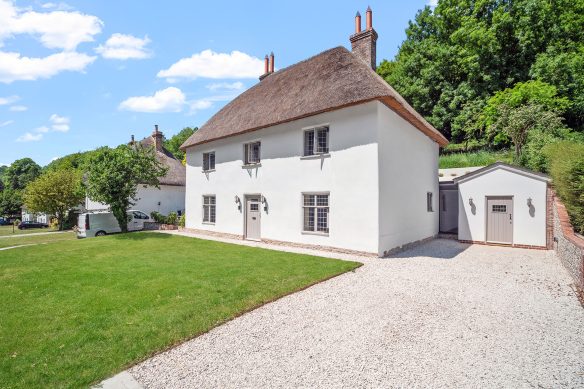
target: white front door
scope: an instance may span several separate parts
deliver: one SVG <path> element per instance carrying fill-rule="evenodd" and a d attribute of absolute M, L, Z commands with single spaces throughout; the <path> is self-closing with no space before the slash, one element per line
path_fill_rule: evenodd
<path fill-rule="evenodd" d="M 253 240 L 261 240 L 261 196 L 257 195 L 251 196 L 246 196 L 245 201 L 246 201 L 245 224 L 246 239 Z"/>
<path fill-rule="evenodd" d="M 513 244 L 513 201 L 511 196 L 493 196 L 491 197 L 487 197 L 487 234 L 486 239 L 488 242 Z"/>

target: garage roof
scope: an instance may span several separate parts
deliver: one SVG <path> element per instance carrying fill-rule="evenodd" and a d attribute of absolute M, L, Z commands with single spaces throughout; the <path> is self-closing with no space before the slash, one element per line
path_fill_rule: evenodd
<path fill-rule="evenodd" d="M 522 167 L 516 166 L 501 162 L 496 162 L 496 163 L 486 166 L 482 168 L 453 179 L 454 183 L 458 183 L 470 180 L 488 173 L 495 170 L 502 169 L 542 181 L 549 182 L 552 180 L 548 175 L 530 170 Z"/>

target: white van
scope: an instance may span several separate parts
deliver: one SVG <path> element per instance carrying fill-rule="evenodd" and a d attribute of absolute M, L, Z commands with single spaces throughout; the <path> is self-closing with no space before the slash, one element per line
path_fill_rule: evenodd
<path fill-rule="evenodd" d="M 78 220 L 77 238 L 81 238 L 99 236 L 103 236 L 108 234 L 122 232 L 117 221 L 112 212 L 106 211 L 98 211 L 96 212 L 89 212 L 80 214 Z M 150 217 L 144 212 L 137 210 L 131 210 L 127 212 L 128 214 L 128 231 L 138 231 L 144 229 L 144 222 L 152 221 Z"/>

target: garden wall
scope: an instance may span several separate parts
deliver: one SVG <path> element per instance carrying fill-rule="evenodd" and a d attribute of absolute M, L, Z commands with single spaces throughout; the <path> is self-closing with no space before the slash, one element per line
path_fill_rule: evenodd
<path fill-rule="evenodd" d="M 568 214 L 564 206 L 555 193 L 553 195 L 554 199 L 553 203 L 554 217 L 554 248 L 558 256 L 575 281 L 576 285 L 581 291 L 584 290 L 584 238 L 576 234 L 570 222 Z"/>

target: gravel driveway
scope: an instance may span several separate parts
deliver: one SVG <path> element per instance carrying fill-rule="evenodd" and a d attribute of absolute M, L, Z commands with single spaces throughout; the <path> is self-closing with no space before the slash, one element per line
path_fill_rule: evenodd
<path fill-rule="evenodd" d="M 359 259 L 366 264 L 357 270 L 281 299 L 240 317 L 176 348 L 148 360 L 130 369 L 129 373 L 142 385 L 149 388 L 208 387 L 463 387 L 584 387 L 584 312 L 570 286 L 571 280 L 552 252 L 481 246 L 467 246 L 454 241 L 435 240 L 390 259 Z"/>

